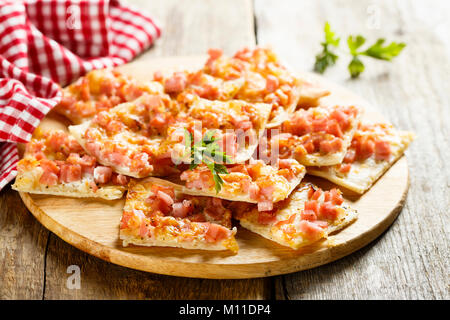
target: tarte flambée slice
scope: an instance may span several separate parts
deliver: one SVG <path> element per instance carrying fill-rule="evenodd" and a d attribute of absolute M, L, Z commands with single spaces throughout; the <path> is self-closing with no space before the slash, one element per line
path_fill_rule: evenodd
<path fill-rule="evenodd" d="M 341 193 L 338 189 L 333 189 L 325 192 L 309 183 L 302 183 L 297 189 L 292 192 L 288 199 L 275 204 L 273 211 L 263 212 L 258 212 L 256 205 L 237 204 L 233 204 L 233 213 L 235 218 L 239 220 L 241 225 L 245 228 L 282 245 L 295 249 L 308 245 L 328 236 L 331 233 L 341 229 L 349 224 L 357 218 L 357 212 L 344 202 Z"/>
<path fill-rule="evenodd" d="M 301 81 L 281 63 L 277 56 L 270 48 L 258 47 L 254 49 L 244 48 L 235 53 L 234 57 L 225 57 L 220 50 L 209 50 L 209 58 L 204 68 L 205 72 L 219 78 L 228 79 L 238 77 L 244 77 L 245 83 L 234 98 L 254 102 L 263 102 L 273 104 L 272 112 L 267 127 L 273 127 L 278 125 L 285 119 L 287 114 L 292 113 L 296 108 L 300 95 L 300 91 Z"/>
<path fill-rule="evenodd" d="M 280 158 L 294 158 L 300 163 L 306 166 L 319 166 L 332 165 L 341 163 L 350 144 L 358 125 L 360 116 L 362 111 L 355 107 L 351 106 L 337 106 L 328 108 L 322 107 L 311 108 L 306 110 L 302 109 L 297 110 L 291 117 L 283 123 L 278 134 L 273 130 L 269 147 L 272 153 L 277 152 Z"/>
<path fill-rule="evenodd" d="M 292 159 L 279 160 L 278 167 L 265 164 L 261 161 L 252 161 L 248 164 L 230 165 L 227 166 L 228 174 L 219 174 L 223 181 L 220 192 L 216 193 L 214 180 L 212 174 L 206 165 L 199 165 L 195 169 L 184 171 L 179 178 L 185 183 L 182 190 L 187 194 L 210 196 L 235 201 L 258 203 L 257 208 L 262 211 L 272 209 L 274 203 L 286 199 L 289 195 L 302 180 L 306 172 L 305 168 L 296 161 Z"/>
<path fill-rule="evenodd" d="M 120 224 L 120 237 L 125 247 L 129 244 L 144 246 L 178 247 L 188 249 L 217 250 L 229 250 L 237 254 L 238 245 L 235 239 L 236 228 L 231 228 L 231 211 L 225 207 L 228 204 L 217 198 L 184 195 L 177 186 L 167 181 L 155 178 L 148 178 L 140 181 L 134 180 L 130 183 L 122 218 Z"/>
<path fill-rule="evenodd" d="M 75 197 L 97 197 L 110 200 L 121 198 L 126 188 L 129 177 L 113 172 L 111 168 L 99 165 L 94 157 L 87 155 L 75 139 L 62 130 L 50 130 L 43 133 L 38 127 L 35 131 L 33 138 L 26 146 L 25 157 L 18 162 L 18 173 L 12 188 L 18 191 L 33 193 Z"/>
<path fill-rule="evenodd" d="M 94 117 L 95 114 L 109 109 L 121 103 L 128 102 L 136 99 L 144 93 L 160 94 L 164 92 L 163 86 L 159 83 L 154 81 L 144 82 L 141 83 L 114 70 L 110 69 L 92 70 L 72 84 L 63 89 L 63 96 L 61 102 L 53 109 L 58 113 L 63 115 L 69 119 L 73 124 L 79 124 Z"/>
<path fill-rule="evenodd" d="M 396 130 L 392 125 L 381 123 L 373 124 L 360 124 L 354 136 L 350 147 L 349 147 L 342 163 L 334 166 L 314 167 L 308 167 L 307 172 L 313 175 L 322 177 L 346 188 L 361 194 L 370 188 L 378 179 L 385 172 L 401 157 L 408 146 L 414 138 L 413 134 L 409 132 Z"/>
<path fill-rule="evenodd" d="M 91 120 L 79 125 L 69 127 L 70 132 L 90 155 L 95 156 L 100 163 L 112 167 L 115 171 L 132 177 L 141 178 L 153 175 L 164 175 L 178 172 L 171 159 L 170 146 L 165 143 L 168 127 L 175 122 L 175 117 L 180 111 L 181 106 L 165 94 L 149 94 L 145 93 L 139 98 L 131 102 L 121 104 L 107 111 L 100 112 Z"/>

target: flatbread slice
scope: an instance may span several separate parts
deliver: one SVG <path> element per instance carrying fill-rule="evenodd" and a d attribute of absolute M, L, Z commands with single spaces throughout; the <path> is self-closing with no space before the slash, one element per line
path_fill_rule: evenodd
<path fill-rule="evenodd" d="M 376 123 L 374 124 L 364 124 L 360 125 L 353 138 L 352 143 L 347 152 L 342 164 L 332 166 L 314 167 L 308 167 L 306 171 L 310 174 L 322 177 L 346 188 L 361 194 L 368 190 L 402 155 L 415 136 L 410 132 L 395 130 L 393 126 L 383 123 Z"/>
<path fill-rule="evenodd" d="M 275 204 L 274 209 L 268 212 L 260 212 L 255 205 L 241 204 L 233 204 L 233 213 L 235 218 L 240 221 L 241 226 L 266 238 L 293 249 L 297 249 L 315 242 L 326 237 L 331 233 L 341 229 L 349 224 L 357 218 L 357 211 L 351 208 L 343 199 L 339 190 L 335 189 L 325 192 L 309 183 L 302 183 L 286 200 Z"/>
<path fill-rule="evenodd" d="M 109 200 L 118 199 L 122 197 L 129 179 L 125 176 L 113 172 L 111 168 L 99 165 L 93 157 L 87 155 L 75 139 L 62 130 L 50 130 L 43 133 L 39 128 L 35 130 L 33 138 L 26 146 L 25 157 L 18 162 L 18 172 L 15 182 L 12 186 L 13 190 L 32 193 L 74 197 L 95 197 Z"/>
<path fill-rule="evenodd" d="M 238 252 L 238 245 L 235 239 L 236 229 L 231 227 L 231 211 L 225 206 L 228 205 L 217 198 L 184 195 L 177 186 L 167 181 L 155 178 L 149 178 L 140 181 L 134 179 L 130 184 L 120 225 L 120 237 L 125 247 L 129 244 L 144 246 L 152 246 L 175 247 L 190 249 L 215 250 L 228 250 L 234 253 Z"/>
<path fill-rule="evenodd" d="M 258 203 L 258 208 L 260 211 L 273 209 L 273 203 L 286 199 L 289 195 L 301 181 L 306 173 L 305 168 L 296 161 L 292 159 L 280 160 L 276 166 L 265 164 L 261 161 L 252 161 L 247 164 L 227 165 L 228 174 L 218 174 L 224 182 L 219 192 L 216 192 L 214 179 L 212 174 L 206 165 L 202 164 L 193 169 L 182 172 L 180 178 L 183 183 L 183 192 L 187 194 L 198 195 L 211 196 L 234 201 L 240 201 L 254 203 Z"/>
<path fill-rule="evenodd" d="M 78 124 L 91 119 L 98 113 L 102 111 L 107 110 L 121 103 L 128 102 L 136 99 L 144 93 L 160 94 L 164 92 L 162 85 L 156 81 L 143 82 L 141 83 L 130 77 L 126 76 L 115 70 L 109 69 L 92 70 L 72 84 L 63 89 L 63 96 L 61 102 L 53 109 L 58 113 L 66 117 L 74 124 Z"/>
<path fill-rule="evenodd" d="M 306 166 L 323 166 L 341 163 L 350 144 L 358 124 L 362 111 L 353 106 L 335 106 L 333 107 L 316 107 L 305 110 L 301 109 L 298 110 L 278 128 L 270 133 L 270 141 L 268 147 L 273 156 L 274 151 L 280 158 L 294 158 L 300 163 Z"/>
<path fill-rule="evenodd" d="M 165 175 L 177 172 L 170 155 L 170 146 L 165 143 L 168 128 L 175 120 L 176 115 L 180 112 L 182 106 L 165 94 L 145 94 L 133 101 L 121 104 L 107 111 L 100 112 L 91 120 L 78 125 L 69 127 L 69 131 L 86 151 L 104 165 L 112 167 L 116 172 L 137 178 L 141 178 L 153 175 Z"/>

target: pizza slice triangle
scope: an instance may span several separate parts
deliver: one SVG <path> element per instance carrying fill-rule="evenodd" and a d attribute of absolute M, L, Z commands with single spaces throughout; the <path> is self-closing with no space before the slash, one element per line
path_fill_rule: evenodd
<path fill-rule="evenodd" d="M 236 229 L 231 227 L 231 212 L 227 207 L 227 203 L 218 198 L 185 195 L 179 187 L 167 181 L 156 178 L 148 178 L 143 180 L 134 180 L 130 182 L 127 196 L 120 225 L 120 237 L 125 247 L 129 244 L 144 246 L 178 247 L 188 249 L 217 250 L 228 250 L 234 253 L 238 252 L 238 245 L 235 239 Z"/>
<path fill-rule="evenodd" d="M 127 176 L 113 172 L 111 168 L 99 164 L 94 157 L 87 155 L 77 141 L 66 132 L 62 130 L 52 130 L 42 131 L 38 128 L 34 133 L 32 140 L 26 146 L 24 157 L 18 163 L 17 168 L 18 172 L 15 182 L 12 186 L 14 190 L 31 193 L 46 194 L 75 197 L 97 197 L 110 200 L 122 197 L 129 179 Z"/>
<path fill-rule="evenodd" d="M 341 229 L 349 224 L 357 218 L 357 211 L 351 208 L 343 199 L 341 193 L 338 189 L 332 189 L 329 191 L 324 191 L 309 183 L 302 183 L 286 200 L 276 203 L 271 211 L 260 212 L 255 205 L 238 203 L 233 203 L 231 207 L 235 218 L 240 222 L 241 226 L 266 238 L 293 249 L 298 249 L 303 246 L 308 245 L 328 236 L 331 233 Z"/>
<path fill-rule="evenodd" d="M 402 155 L 414 138 L 413 134 L 409 132 L 396 130 L 393 126 L 385 123 L 374 123 L 372 124 L 360 124 L 347 151 L 342 163 L 333 166 L 311 167 L 306 168 L 308 173 L 331 181 L 336 184 L 361 194 L 368 190 Z"/>

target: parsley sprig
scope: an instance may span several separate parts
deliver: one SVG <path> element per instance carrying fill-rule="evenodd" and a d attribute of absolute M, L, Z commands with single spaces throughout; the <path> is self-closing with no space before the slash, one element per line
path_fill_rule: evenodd
<path fill-rule="evenodd" d="M 385 46 L 385 39 L 381 38 L 376 41 L 375 43 L 364 50 L 358 50 L 365 44 L 366 40 L 362 35 L 357 35 L 347 37 L 347 43 L 352 59 L 348 65 L 348 69 L 352 78 L 356 78 L 366 69 L 360 58 L 361 56 L 365 56 L 381 60 L 390 61 L 400 53 L 406 45 L 405 43 L 392 42 Z M 325 71 L 327 67 L 334 65 L 338 57 L 336 54 L 329 52 L 328 45 L 332 45 L 337 48 L 339 44 L 339 38 L 336 38 L 335 34 L 331 31 L 328 21 L 325 25 L 325 42 L 322 43 L 323 51 L 316 56 L 316 61 L 314 66 L 314 70 L 321 73 Z"/>
<path fill-rule="evenodd" d="M 231 158 L 224 152 L 220 151 L 220 148 L 216 141 L 216 138 L 214 137 L 215 131 L 207 131 L 200 141 L 194 143 L 194 138 L 191 132 L 184 130 L 186 150 L 190 150 L 190 165 L 189 169 L 194 170 L 199 164 L 204 163 L 212 173 L 215 185 L 216 194 L 220 192 L 224 182 L 219 174 L 228 174 L 226 167 L 223 163 L 232 163 Z M 222 163 L 217 163 L 216 161 L 220 161 Z"/>
<path fill-rule="evenodd" d="M 338 48 L 340 40 L 341 39 L 336 37 L 334 32 L 331 31 L 331 27 L 327 21 L 324 28 L 325 37 L 325 41 L 321 43 L 322 47 L 322 52 L 316 55 L 316 61 L 314 66 L 314 70 L 322 74 L 328 67 L 334 65 L 339 57 L 328 48 L 331 46 Z"/>

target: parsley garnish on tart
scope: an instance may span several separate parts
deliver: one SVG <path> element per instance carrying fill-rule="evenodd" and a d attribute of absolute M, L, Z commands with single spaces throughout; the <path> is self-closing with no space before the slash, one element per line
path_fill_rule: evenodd
<path fill-rule="evenodd" d="M 229 156 L 228 157 L 224 151 L 220 151 L 220 146 L 216 143 L 215 130 L 209 131 L 206 132 L 200 141 L 195 142 L 192 133 L 185 129 L 185 141 L 186 149 L 190 151 L 190 170 L 195 169 L 199 164 L 204 163 L 212 173 L 215 184 L 216 193 L 220 192 L 224 182 L 219 174 L 228 174 L 226 167 L 223 163 L 231 164 L 232 162 Z M 216 160 L 222 163 L 215 162 Z"/>

